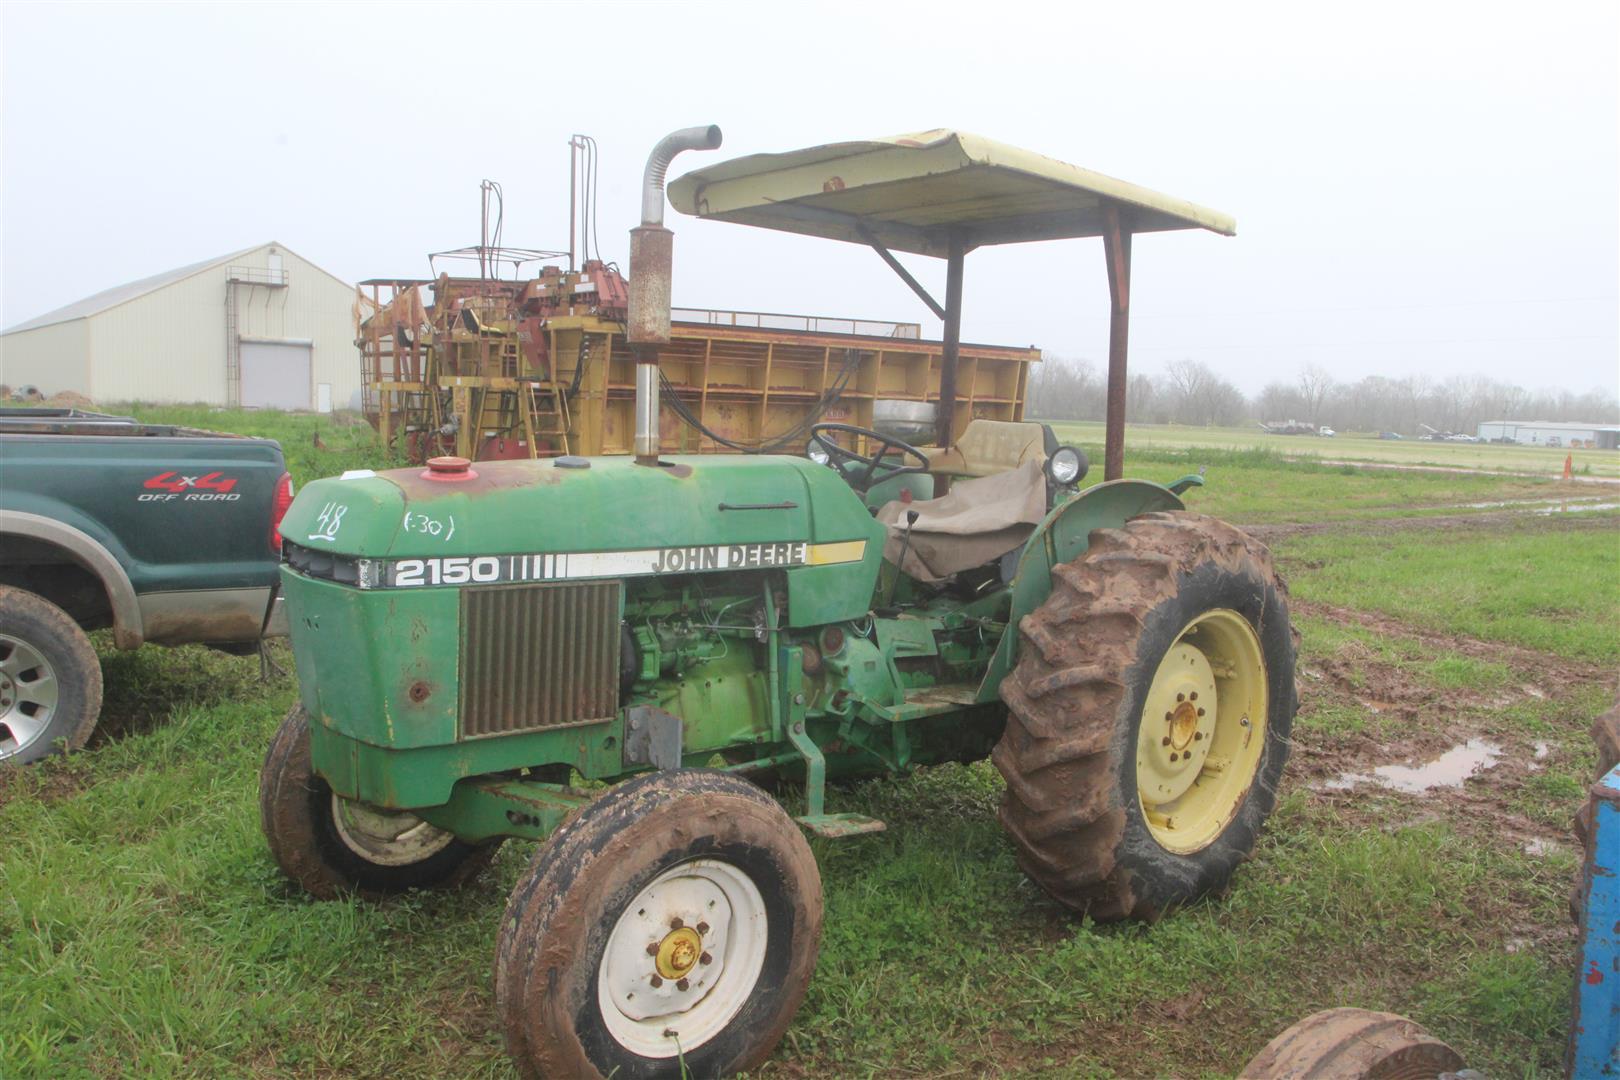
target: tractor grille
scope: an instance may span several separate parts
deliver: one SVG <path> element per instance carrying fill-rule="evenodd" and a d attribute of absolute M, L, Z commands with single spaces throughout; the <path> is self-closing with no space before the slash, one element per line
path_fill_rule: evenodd
<path fill-rule="evenodd" d="M 620 582 L 573 583 L 463 589 L 461 602 L 460 713 L 461 737 L 469 738 L 611 719 L 617 713 L 620 657 Z"/>

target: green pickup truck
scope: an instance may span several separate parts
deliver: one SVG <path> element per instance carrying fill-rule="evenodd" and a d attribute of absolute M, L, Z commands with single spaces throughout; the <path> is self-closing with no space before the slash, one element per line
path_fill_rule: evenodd
<path fill-rule="evenodd" d="M 0 408 L 0 764 L 31 762 L 63 748 L 80 748 L 94 729 L 102 702 L 102 674 L 86 631 L 109 628 L 117 648 L 202 643 L 237 652 L 251 652 L 262 635 L 286 632 L 274 595 L 280 543 L 277 527 L 292 498 L 292 483 L 278 442 L 138 422 L 131 418 L 60 409 Z"/>

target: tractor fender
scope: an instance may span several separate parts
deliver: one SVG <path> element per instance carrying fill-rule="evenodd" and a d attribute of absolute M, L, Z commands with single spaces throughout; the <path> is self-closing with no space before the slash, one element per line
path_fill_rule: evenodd
<path fill-rule="evenodd" d="M 977 702 L 997 701 L 1000 681 L 1012 668 L 1017 658 L 1019 621 L 1046 601 L 1051 589 L 1051 567 L 1076 559 L 1088 549 L 1090 533 L 1095 529 L 1120 527 L 1129 519 L 1145 513 L 1186 509 L 1180 496 L 1169 487 L 1146 481 L 1124 479 L 1097 484 L 1053 508 L 1037 527 L 1024 546 L 1012 586 L 1012 598 L 1008 625 L 977 692 Z"/>

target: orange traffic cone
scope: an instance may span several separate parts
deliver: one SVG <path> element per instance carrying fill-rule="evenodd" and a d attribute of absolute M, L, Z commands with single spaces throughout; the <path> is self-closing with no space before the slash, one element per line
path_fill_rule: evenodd
<path fill-rule="evenodd" d="M 1566 460 L 1563 467 L 1562 479 L 1566 481 L 1572 480 L 1572 454 L 1566 454 Z"/>

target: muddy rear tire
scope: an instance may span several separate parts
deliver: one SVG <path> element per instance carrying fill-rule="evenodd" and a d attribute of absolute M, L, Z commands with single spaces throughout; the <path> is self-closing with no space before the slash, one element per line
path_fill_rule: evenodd
<path fill-rule="evenodd" d="M 801 1003 L 817 960 L 823 901 L 817 865 L 798 827 L 771 797 L 737 777 L 710 770 L 670 770 L 624 782 L 564 823 L 538 851 L 510 898 L 497 943 L 495 996 L 509 1054 L 521 1076 L 640 1078 L 727 1075 L 758 1066 L 778 1043 Z"/>
<path fill-rule="evenodd" d="M 1008 784 L 999 814 L 1024 871 L 1057 900 L 1100 921 L 1131 917 L 1153 920 L 1166 910 L 1223 887 L 1252 850 L 1263 822 L 1274 806 L 1295 710 L 1295 645 L 1284 587 L 1265 547 L 1230 525 L 1202 515 L 1165 511 L 1136 517 L 1119 529 L 1095 530 L 1086 554 L 1055 569 L 1047 602 L 1021 621 L 1019 663 L 1000 688 L 1010 718 L 992 757 Z"/>
<path fill-rule="evenodd" d="M 0 763 L 28 764 L 60 751 L 82 748 L 95 728 L 102 704 L 103 680 L 100 662 L 84 630 L 62 609 L 34 593 L 0 585 Z"/>
<path fill-rule="evenodd" d="M 1396 1015 L 1353 1008 L 1335 1008 L 1316 1013 L 1296 1023 L 1270 1042 L 1240 1073 L 1240 1080 L 1430 1080 L 1466 1067 L 1460 1055 L 1413 1021 Z"/>
<path fill-rule="evenodd" d="M 406 813 L 385 813 L 337 797 L 328 784 L 311 769 L 309 720 L 300 703 L 288 711 L 267 753 L 260 775 L 261 826 L 277 865 L 289 879 L 316 898 L 327 899 L 350 893 L 376 900 L 414 888 L 452 888 L 468 882 L 487 867 L 499 849 L 499 840 L 472 846 Z"/>

